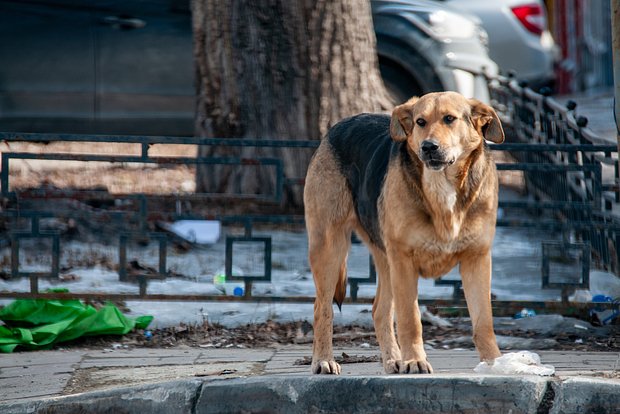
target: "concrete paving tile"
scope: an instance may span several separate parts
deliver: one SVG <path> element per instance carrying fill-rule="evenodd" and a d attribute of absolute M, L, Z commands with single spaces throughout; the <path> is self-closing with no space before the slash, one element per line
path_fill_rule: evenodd
<path fill-rule="evenodd" d="M 169 349 L 143 348 L 135 348 L 133 349 L 98 350 L 89 351 L 85 354 L 89 358 L 115 358 L 156 357 L 179 356 L 197 357 L 204 351 L 200 349 L 177 349 L 179 348 Z"/>
<path fill-rule="evenodd" d="M 540 352 L 541 359 L 544 364 L 549 364 L 554 366 L 558 372 L 568 371 L 573 372 L 577 372 L 585 370 L 602 371 L 607 371 L 620 370 L 620 353 L 585 353 L 576 351 L 574 352 L 554 352 L 546 353 Z"/>
<path fill-rule="evenodd" d="M 273 359 L 269 361 L 268 361 L 266 365 L 266 369 L 269 371 L 276 369 L 287 369 L 287 368 L 296 366 L 294 363 L 295 360 L 285 359 Z"/>
<path fill-rule="evenodd" d="M 59 364 L 52 363 L 44 365 L 27 365 L 15 367 L 6 367 L 0 368 L 0 379 L 16 377 L 28 375 L 46 375 L 55 374 L 72 373 L 75 369 L 75 364 Z"/>
<path fill-rule="evenodd" d="M 86 352 L 74 351 L 33 351 L 31 352 L 19 352 L 7 354 L 0 354 L 0 368 L 7 367 L 13 367 L 39 365 L 54 364 L 73 364 L 79 362 Z"/>
<path fill-rule="evenodd" d="M 229 349 L 205 348 L 201 353 L 197 359 L 197 363 L 202 363 L 215 360 L 228 361 L 248 361 L 263 362 L 272 358 L 276 352 L 275 350 L 267 349 L 256 350 L 254 349 L 250 350 L 244 349 Z"/>
<path fill-rule="evenodd" d="M 283 366 L 270 366 L 268 363 L 265 367 L 265 374 L 271 375 L 272 374 L 278 374 L 282 373 L 295 372 L 303 374 L 304 373 L 310 373 L 310 365 L 298 366 L 293 365 Z"/>
<path fill-rule="evenodd" d="M 36 397 L 59 395 L 63 390 L 72 376 L 68 373 L 63 374 L 54 374 L 46 375 L 34 374 L 0 379 L 0 401 L 7 402 L 12 400 L 25 399 Z"/>
<path fill-rule="evenodd" d="M 146 384 L 181 379 L 196 379 L 212 377 L 219 378 L 233 378 L 258 374 L 262 369 L 262 364 L 249 362 L 243 363 L 236 362 L 232 363 L 222 363 L 187 365 L 162 367 L 154 366 L 101 368 L 80 370 L 72 380 L 68 388 L 71 393 L 112 388 L 124 387 L 142 384 Z"/>
<path fill-rule="evenodd" d="M 80 368 L 102 367 L 121 367 L 144 366 L 155 366 L 178 365 L 190 365 L 196 363 L 196 356 L 189 357 L 185 356 L 178 357 L 172 356 L 167 357 L 163 357 L 141 358 L 142 357 L 128 358 L 125 357 L 121 358 L 85 358 L 79 365 Z"/>
<path fill-rule="evenodd" d="M 309 370 L 304 372 L 296 371 L 279 371 L 271 373 L 270 371 L 269 375 L 278 376 L 283 376 L 285 377 L 290 376 L 294 376 L 296 377 L 302 375 L 310 375 L 310 371 Z"/>
<path fill-rule="evenodd" d="M 614 365 L 613 361 L 559 361 L 553 361 L 549 360 L 543 362 L 556 366 L 556 368 L 563 367 L 570 368 L 574 368 L 578 366 L 587 369 L 613 369 Z"/>
<path fill-rule="evenodd" d="M 378 362 L 372 362 L 370 363 L 343 364 L 342 363 L 341 370 L 342 368 L 341 375 L 366 375 L 371 376 L 384 375 L 383 366 Z M 305 373 L 310 373 L 310 367 L 306 365 L 306 369 Z"/>

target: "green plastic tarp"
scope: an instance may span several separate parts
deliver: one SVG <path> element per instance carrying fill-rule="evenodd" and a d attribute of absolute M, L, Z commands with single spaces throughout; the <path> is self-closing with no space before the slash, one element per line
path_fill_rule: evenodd
<path fill-rule="evenodd" d="M 55 300 L 39 299 L 33 300 L 19 299 L 0 310 L 0 318 L 6 325 L 0 327 L 0 353 L 11 353 L 17 346 L 29 349 L 49 349 L 53 344 L 72 340 L 82 336 L 109 335 L 123 335 L 135 329 L 146 329 L 152 320 L 153 316 L 142 316 L 135 318 L 130 318 L 122 314 L 116 306 L 108 303 L 99 310 L 78 300 Z"/>

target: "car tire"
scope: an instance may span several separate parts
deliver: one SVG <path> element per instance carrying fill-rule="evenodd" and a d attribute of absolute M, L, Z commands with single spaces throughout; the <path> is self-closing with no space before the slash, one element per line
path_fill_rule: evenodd
<path fill-rule="evenodd" d="M 392 97 L 394 102 L 398 104 L 406 101 L 413 96 L 421 96 L 424 92 L 422 88 L 417 82 L 414 77 L 398 64 L 388 59 L 379 57 L 379 65 L 381 74 L 386 88 Z"/>

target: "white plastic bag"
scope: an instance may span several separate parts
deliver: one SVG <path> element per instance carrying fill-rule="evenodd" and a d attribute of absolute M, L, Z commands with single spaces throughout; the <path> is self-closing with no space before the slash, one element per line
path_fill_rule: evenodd
<path fill-rule="evenodd" d="M 473 370 L 480 374 L 496 374 L 505 375 L 520 374 L 546 376 L 552 376 L 555 372 L 555 368 L 550 365 L 543 365 L 538 354 L 527 351 L 520 351 L 503 355 L 495 360 L 490 364 L 487 362 L 480 362 Z"/>

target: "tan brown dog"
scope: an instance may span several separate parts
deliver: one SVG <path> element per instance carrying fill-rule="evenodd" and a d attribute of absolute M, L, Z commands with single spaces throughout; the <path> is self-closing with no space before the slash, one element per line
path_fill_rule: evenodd
<path fill-rule="evenodd" d="M 334 361 L 332 347 L 333 298 L 340 307 L 346 292 L 346 262 L 352 230 L 356 232 L 369 248 L 378 272 L 378 285 L 373 307 L 373 319 L 386 373 L 432 373 L 424 351 L 418 297 L 418 277 L 435 278 L 445 274 L 458 264 L 473 328 L 473 338 L 481 360 L 491 361 L 500 356 L 493 329 L 490 292 L 491 274 L 491 247 L 495 231 L 498 185 L 496 168 L 484 140 L 503 143 L 504 135 L 500 121 L 491 107 L 453 92 L 427 94 L 420 98 L 414 98 L 394 109 L 391 117 L 375 114 L 362 114 L 341 121 L 331 129 L 321 143 L 309 166 L 304 195 L 306 224 L 309 238 L 309 259 L 316 287 L 312 373 L 340 374 L 340 366 Z M 396 314 L 398 342 L 394 330 L 394 310 Z"/>

